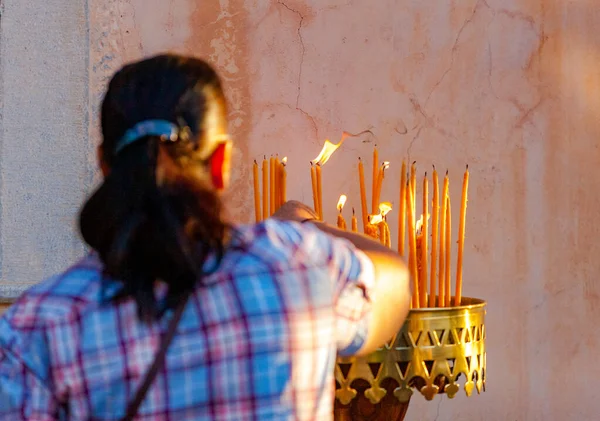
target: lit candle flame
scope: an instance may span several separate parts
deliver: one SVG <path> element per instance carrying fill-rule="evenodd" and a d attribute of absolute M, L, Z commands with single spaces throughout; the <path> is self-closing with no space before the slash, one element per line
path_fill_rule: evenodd
<path fill-rule="evenodd" d="M 392 204 L 389 202 L 381 202 L 379 205 L 379 206 L 380 215 L 383 217 L 387 215 L 392 209 Z"/>
<path fill-rule="evenodd" d="M 370 224 L 376 225 L 384 221 L 384 217 L 392 210 L 392 204 L 389 202 L 381 202 L 379 205 L 379 213 L 374 215 L 369 215 L 368 220 Z"/>
<path fill-rule="evenodd" d="M 416 234 L 419 235 L 421 234 L 423 222 L 423 215 L 422 213 L 420 219 L 416 222 L 415 229 Z M 428 220 L 432 219 L 431 218 L 431 215 L 428 215 Z"/>
<path fill-rule="evenodd" d="M 382 163 L 382 167 L 384 171 L 388 169 L 390 165 L 390 162 L 389 161 L 385 161 Z"/>
<path fill-rule="evenodd" d="M 375 215 L 369 215 L 369 223 L 373 225 L 377 225 L 382 222 L 383 222 L 383 217 L 381 214 L 377 214 Z"/>
<path fill-rule="evenodd" d="M 321 151 L 317 157 L 310 163 L 324 165 L 330 158 L 333 153 L 341 146 L 345 138 L 341 138 L 343 139 L 337 144 L 332 144 L 329 140 L 325 140 L 325 142 Z"/>
<path fill-rule="evenodd" d="M 337 204 L 337 208 L 339 212 L 342 212 L 342 210 L 347 200 L 347 196 L 343 194 L 341 195 L 340 196 Z"/>
<path fill-rule="evenodd" d="M 281 161 L 282 164 L 285 165 L 287 164 L 287 157 L 288 156 L 284 157 Z"/>
<path fill-rule="evenodd" d="M 354 134 L 344 131 L 340 140 L 337 144 L 334 144 L 327 139 L 325 142 L 321 151 L 317 157 L 310 162 L 313 164 L 318 164 L 323 165 L 329 160 L 331 156 L 343 143 L 348 137 L 357 137 L 365 133 L 373 133 L 369 130 L 365 130 L 359 133 Z"/>

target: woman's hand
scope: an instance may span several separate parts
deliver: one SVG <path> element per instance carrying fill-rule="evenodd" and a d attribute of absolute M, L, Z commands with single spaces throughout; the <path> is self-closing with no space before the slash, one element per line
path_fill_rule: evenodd
<path fill-rule="evenodd" d="M 298 201 L 291 200 L 285 203 L 274 213 L 272 217 L 277 219 L 284 220 L 292 221 L 301 222 L 308 220 L 315 220 L 319 218 L 312 208 Z"/>

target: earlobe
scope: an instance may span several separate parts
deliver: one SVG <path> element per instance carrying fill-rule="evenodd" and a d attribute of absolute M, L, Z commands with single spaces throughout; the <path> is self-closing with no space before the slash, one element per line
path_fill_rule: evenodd
<path fill-rule="evenodd" d="M 217 147 L 213 153 L 210 160 L 211 174 L 212 182 L 214 187 L 218 190 L 224 189 L 225 185 L 225 181 L 226 173 L 228 170 L 228 147 L 226 143 L 220 143 Z"/>

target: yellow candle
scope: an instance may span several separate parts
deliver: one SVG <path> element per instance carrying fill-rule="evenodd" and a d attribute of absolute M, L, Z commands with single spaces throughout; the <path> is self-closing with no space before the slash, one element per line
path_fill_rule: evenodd
<path fill-rule="evenodd" d="M 431 253 L 430 287 L 429 303 L 429 307 L 435 307 L 436 283 L 437 271 L 436 273 L 437 255 L 438 223 L 439 215 L 439 195 L 438 174 L 434 165 L 432 178 L 433 184 L 432 222 L 432 230 Z"/>
<path fill-rule="evenodd" d="M 451 304 L 451 241 L 451 205 L 449 193 L 445 201 L 447 201 L 446 208 L 446 234 L 445 238 L 446 242 L 445 273 L 445 288 L 446 292 L 445 303 L 448 308 Z"/>
<path fill-rule="evenodd" d="M 359 162 L 358 166 L 359 174 L 360 194 L 361 198 L 361 206 L 363 226 L 363 232 L 366 232 L 366 228 L 368 221 L 368 214 L 366 198 L 366 192 L 364 174 L 364 167 L 361 159 L 359 157 Z"/>
<path fill-rule="evenodd" d="M 419 301 L 419 307 L 423 307 L 423 294 L 427 292 L 425 287 L 425 292 L 423 287 L 426 282 L 422 277 L 422 247 L 423 239 L 422 230 L 416 229 L 416 257 L 417 263 L 416 267 L 418 279 Z"/>
<path fill-rule="evenodd" d="M 314 208 L 315 213 L 318 215 L 319 210 L 318 209 L 319 204 L 318 203 L 318 193 L 317 184 L 316 167 L 311 163 L 311 177 L 312 189 Z"/>
<path fill-rule="evenodd" d="M 278 156 L 279 155 L 276 155 L 274 163 L 274 175 L 273 173 L 274 179 L 274 213 L 279 208 L 280 192 L 280 162 Z"/>
<path fill-rule="evenodd" d="M 445 269 L 446 261 L 445 263 L 446 244 L 445 240 L 446 236 L 446 219 L 447 199 L 449 186 L 448 171 L 446 173 L 443 184 L 443 188 L 441 196 L 440 226 L 439 253 L 439 267 L 438 271 L 439 273 L 438 277 L 439 291 L 438 306 L 443 307 L 446 305 L 446 294 L 448 293 L 445 289 L 445 275 L 446 271 Z"/>
<path fill-rule="evenodd" d="M 354 208 L 352 208 L 352 215 L 351 224 L 352 232 L 358 232 L 358 222 L 356 217 Z"/>
<path fill-rule="evenodd" d="M 413 213 L 416 219 L 416 161 L 414 161 L 411 166 L 410 175 L 410 183 L 412 191 L 412 200 L 411 204 Z"/>
<path fill-rule="evenodd" d="M 379 204 L 380 202 L 380 198 L 381 188 L 383 180 L 384 175 L 383 164 L 379 169 L 377 175 L 377 180 L 376 182 L 374 195 L 373 202 Z M 372 211 L 375 213 L 375 210 Z"/>
<path fill-rule="evenodd" d="M 255 216 L 255 221 L 258 222 L 261 220 L 260 195 L 259 176 L 258 164 L 256 160 L 254 160 L 253 167 L 253 180 L 254 194 Z"/>
<path fill-rule="evenodd" d="M 269 181 L 268 177 L 269 173 L 269 165 L 265 155 L 262 165 L 263 184 L 262 197 L 263 207 L 262 209 L 263 219 L 267 219 L 269 216 Z"/>
<path fill-rule="evenodd" d="M 401 174 L 400 189 L 400 194 L 399 203 L 400 205 L 398 221 L 398 251 L 401 256 L 405 256 L 405 239 L 406 217 L 406 182 L 407 178 L 406 171 L 406 162 L 404 159 L 402 162 Z"/>
<path fill-rule="evenodd" d="M 323 220 L 322 194 L 322 184 L 321 169 L 321 165 L 317 163 L 316 167 L 317 183 L 317 191 L 318 205 L 319 209 L 318 212 L 319 220 Z"/>
<path fill-rule="evenodd" d="M 338 215 L 337 222 L 337 226 L 339 229 L 346 230 L 347 228 L 345 220 L 343 217 L 341 211 Z"/>
<path fill-rule="evenodd" d="M 429 208 L 428 180 L 426 172 L 423 181 L 423 200 L 422 204 L 423 210 L 422 239 L 423 237 L 421 248 L 421 263 L 422 261 L 420 277 L 422 287 L 421 296 L 421 307 L 427 307 L 427 284 L 428 248 L 429 234 L 428 236 L 429 213 L 428 206 Z"/>
<path fill-rule="evenodd" d="M 380 200 L 382 185 L 383 181 L 385 177 L 385 171 L 389 166 L 389 162 L 386 161 L 382 163 L 382 164 L 378 171 L 377 180 L 375 188 L 374 199 L 374 203 L 380 204 Z"/>
<path fill-rule="evenodd" d="M 412 193 L 412 189 L 408 187 L 406 198 L 407 205 L 408 229 L 409 259 L 409 269 L 413 284 L 413 293 L 412 308 L 419 308 L 419 284 L 417 267 L 416 242 L 415 221 L 415 217 L 412 206 L 413 200 Z"/>
<path fill-rule="evenodd" d="M 386 245 L 386 240 L 385 235 L 386 233 L 385 228 L 385 224 L 383 221 L 378 224 L 379 238 L 380 242 L 382 245 Z"/>
<path fill-rule="evenodd" d="M 287 200 L 287 174 L 286 169 L 287 159 L 286 157 L 282 160 L 281 173 L 281 193 L 280 205 L 283 205 Z"/>
<path fill-rule="evenodd" d="M 378 202 L 379 203 L 376 199 L 376 191 L 378 176 L 378 151 L 376 145 L 375 145 L 373 153 L 373 167 L 372 174 L 373 172 L 372 185 L 372 215 L 377 213 Z"/>
<path fill-rule="evenodd" d="M 270 158 L 270 191 L 269 196 L 270 200 L 269 202 L 270 216 L 271 214 L 272 216 L 275 211 L 275 159 L 272 155 Z"/>
<path fill-rule="evenodd" d="M 464 243 L 465 237 L 466 214 L 468 189 L 469 174 L 467 165 L 463 180 L 462 196 L 459 222 L 458 245 L 458 249 L 457 266 L 455 299 L 454 304 L 456 306 L 460 305 L 462 296 L 462 284 L 463 262 Z"/>
<path fill-rule="evenodd" d="M 347 199 L 346 195 L 342 194 L 339 198 L 337 206 L 338 213 L 337 224 L 338 228 L 345 230 L 347 229 L 346 222 L 342 214 L 343 208 Z"/>
<path fill-rule="evenodd" d="M 371 223 L 371 217 L 370 214 L 367 218 L 367 224 L 365 228 L 365 233 L 366 235 L 371 237 L 376 240 L 378 239 L 379 235 L 377 226 Z"/>
<path fill-rule="evenodd" d="M 385 229 L 385 245 L 389 248 L 391 248 L 391 236 L 389 226 L 386 221 L 383 222 Z"/>

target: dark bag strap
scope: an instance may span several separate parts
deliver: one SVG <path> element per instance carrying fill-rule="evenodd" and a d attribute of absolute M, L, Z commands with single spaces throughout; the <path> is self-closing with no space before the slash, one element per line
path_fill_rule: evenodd
<path fill-rule="evenodd" d="M 157 374 L 164 367 L 166 353 L 175 335 L 177 326 L 183 314 L 188 298 L 192 294 L 188 293 L 182 299 L 177 308 L 169 324 L 167 332 L 162 337 L 160 347 L 149 370 L 147 371 L 144 379 L 141 385 L 138 389 L 133 399 L 129 402 L 125 416 L 120 421 L 132 421 L 137 414 L 138 410 Z"/>

